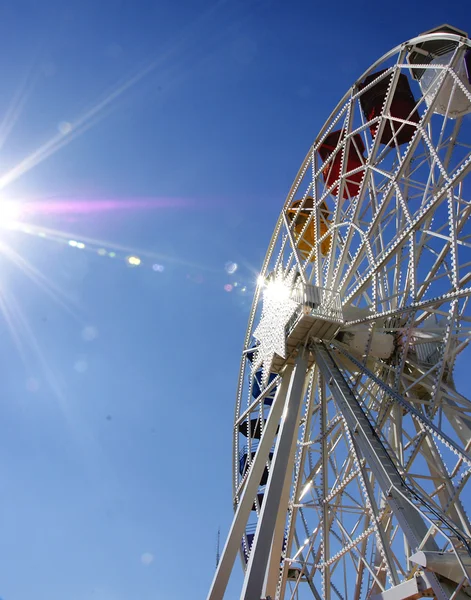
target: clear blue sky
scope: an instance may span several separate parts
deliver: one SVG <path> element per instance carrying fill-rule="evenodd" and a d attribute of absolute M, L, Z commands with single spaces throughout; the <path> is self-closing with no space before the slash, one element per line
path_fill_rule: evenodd
<path fill-rule="evenodd" d="M 0 300 L 6 311 L 0 321 L 0 597 L 4 600 L 140 600 L 204 598 L 214 571 L 217 527 L 226 533 L 231 519 L 231 434 L 238 365 L 256 275 L 286 193 L 314 136 L 346 89 L 379 56 L 397 44 L 445 21 L 471 31 L 471 8 L 466 4 L 418 0 L 412 3 L 280 1 L 122 0 L 7 0 L 0 6 L 0 123 L 0 141 L 9 133 L 0 150 L 0 198 L 22 203 L 29 231 L 0 229 Z M 134 269 L 125 260 L 131 254 L 142 259 Z M 227 261 L 239 264 L 234 275 L 225 271 Z M 72 239 L 86 248 L 68 245 Z"/>

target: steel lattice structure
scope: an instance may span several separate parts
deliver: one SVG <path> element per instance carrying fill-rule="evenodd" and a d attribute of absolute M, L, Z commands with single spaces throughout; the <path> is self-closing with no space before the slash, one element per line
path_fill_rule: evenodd
<path fill-rule="evenodd" d="M 221 600 L 237 553 L 245 568 L 243 599 L 278 598 L 396 599 L 429 596 L 452 599 L 471 597 L 471 485 L 471 402 L 455 388 L 454 370 L 457 359 L 463 369 L 471 332 L 471 177 L 471 42 L 464 33 L 445 26 L 400 45 L 375 63 L 350 89 L 320 131 L 299 170 L 276 225 L 259 278 L 242 355 L 234 424 L 234 519 L 208 599 Z"/>

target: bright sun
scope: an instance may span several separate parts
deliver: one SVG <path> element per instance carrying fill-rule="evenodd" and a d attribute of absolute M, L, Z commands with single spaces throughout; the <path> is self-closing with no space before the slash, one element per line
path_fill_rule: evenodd
<path fill-rule="evenodd" d="M 18 221 L 22 213 L 22 207 L 21 203 L 17 201 L 5 200 L 0 198 L 0 227 L 8 227 L 12 224 Z"/>

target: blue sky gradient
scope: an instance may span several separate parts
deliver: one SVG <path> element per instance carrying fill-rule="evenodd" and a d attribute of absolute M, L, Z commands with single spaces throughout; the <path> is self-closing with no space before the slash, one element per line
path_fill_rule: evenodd
<path fill-rule="evenodd" d="M 0 118 L 0 201 L 22 204 L 21 227 L 0 229 L 0 299 L 5 311 L 0 323 L 0 410 L 2 426 L 0 441 L 0 597 L 4 600 L 142 600 L 204 598 L 214 572 L 218 525 L 224 538 L 231 520 L 231 435 L 239 358 L 256 276 L 287 191 L 312 140 L 344 92 L 372 62 L 395 45 L 445 21 L 469 31 L 471 9 L 465 4 L 418 0 L 411 6 L 372 2 L 236 1 L 48 0 L 44 2 L 6 0 L 0 10 Z M 132 268 L 125 258 L 137 255 L 142 263 Z M 20 260 L 27 261 L 36 270 L 30 278 Z M 237 574 L 228 597 L 237 598 Z M 238 263 L 237 272 L 227 273 L 227 262 Z M 39 286 L 38 272 L 48 280 Z"/>

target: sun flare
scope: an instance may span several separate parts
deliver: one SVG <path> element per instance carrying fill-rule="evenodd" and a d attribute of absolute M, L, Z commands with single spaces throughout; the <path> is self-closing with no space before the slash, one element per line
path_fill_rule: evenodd
<path fill-rule="evenodd" d="M 4 199 L 0 197 L 0 227 L 8 228 L 17 223 L 20 219 L 23 213 L 23 210 L 21 202 L 12 200 Z"/>

